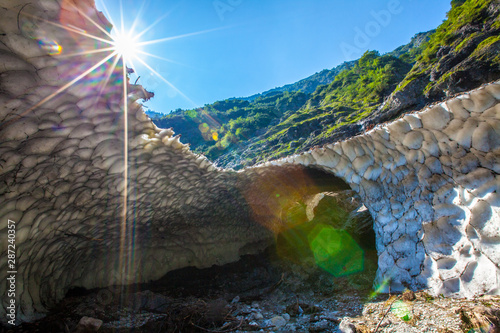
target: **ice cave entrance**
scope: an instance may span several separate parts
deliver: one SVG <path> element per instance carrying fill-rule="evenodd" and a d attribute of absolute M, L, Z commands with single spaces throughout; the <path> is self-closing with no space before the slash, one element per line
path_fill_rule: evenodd
<path fill-rule="evenodd" d="M 308 188 L 298 190 L 304 195 L 300 198 L 288 201 L 286 205 L 282 208 L 281 219 L 283 226 L 276 238 L 276 253 L 279 258 L 290 261 L 310 270 L 319 269 L 329 274 L 333 283 L 338 278 L 342 278 L 360 287 L 371 288 L 377 269 L 377 257 L 372 217 L 358 195 L 342 180 L 323 170 L 309 167 L 303 169 L 303 173 L 310 181 Z"/>

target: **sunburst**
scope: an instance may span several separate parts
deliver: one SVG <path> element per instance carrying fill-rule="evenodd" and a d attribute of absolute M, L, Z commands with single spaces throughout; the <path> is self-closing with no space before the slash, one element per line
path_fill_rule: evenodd
<path fill-rule="evenodd" d="M 135 36 L 131 35 L 133 34 L 129 32 L 127 33 L 119 33 L 114 37 L 112 47 L 119 57 L 123 58 L 125 63 L 129 63 L 130 59 L 136 58 L 139 52 L 139 43 L 137 43 Z"/>

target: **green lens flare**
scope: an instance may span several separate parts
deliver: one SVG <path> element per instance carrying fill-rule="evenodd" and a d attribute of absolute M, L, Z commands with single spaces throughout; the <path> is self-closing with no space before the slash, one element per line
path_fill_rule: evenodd
<path fill-rule="evenodd" d="M 395 302 L 394 302 L 391 308 L 391 311 L 395 316 L 400 318 L 405 321 L 410 321 L 412 318 L 410 310 L 408 306 L 405 302 L 401 301 L 397 301 Z"/>
<path fill-rule="evenodd" d="M 364 252 L 349 234 L 347 231 L 335 229 L 330 226 L 319 224 L 309 235 L 309 240 L 311 249 L 313 253 L 317 265 L 334 276 L 339 277 L 344 276 L 363 271 L 364 267 Z"/>

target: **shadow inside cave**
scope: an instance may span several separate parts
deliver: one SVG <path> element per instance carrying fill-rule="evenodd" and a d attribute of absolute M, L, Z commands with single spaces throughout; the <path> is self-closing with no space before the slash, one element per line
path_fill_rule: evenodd
<path fill-rule="evenodd" d="M 87 290 L 81 288 L 70 290 L 65 297 L 45 318 L 33 323 L 26 323 L 4 332 L 75 332 L 79 320 L 85 316 L 104 321 L 98 332 L 165 332 L 252 331 L 270 327 L 269 320 L 286 313 L 290 316 L 289 324 L 306 321 L 312 325 L 321 318 L 334 314 L 339 320 L 332 319 L 330 329 L 335 330 L 342 315 L 357 316 L 361 315 L 364 304 L 371 299 L 371 282 L 375 272 L 368 268 L 363 272 L 337 278 L 306 259 L 299 261 L 282 257 L 273 245 L 261 254 L 244 256 L 239 262 L 202 269 L 190 267 L 169 272 L 159 280 L 147 283 Z M 375 265 L 377 259 L 367 252 L 364 266 Z M 261 321 L 257 312 L 264 317 Z"/>
<path fill-rule="evenodd" d="M 102 320 L 103 324 L 98 332 L 164 332 L 251 331 L 270 327 L 272 318 L 289 315 L 287 324 L 305 328 L 321 318 L 330 318 L 329 329 L 335 330 L 342 315 L 356 316 L 361 315 L 364 303 L 382 297 L 373 294 L 372 285 L 377 269 L 377 259 L 373 221 L 357 195 L 347 185 L 332 175 L 318 169 L 308 168 L 294 168 L 292 172 L 299 172 L 307 176 L 294 179 L 308 179 L 302 183 L 290 184 L 286 181 L 290 175 L 283 173 L 273 175 L 274 187 L 271 192 L 283 193 L 281 200 L 280 218 L 283 227 L 275 238 L 275 243 L 259 254 L 243 256 L 238 262 L 202 269 L 189 267 L 172 271 L 156 281 L 145 283 L 89 290 L 74 287 L 59 304 L 44 318 L 34 323 L 27 323 L 5 332 L 73 332 L 81 318 L 85 316 Z M 287 189 L 291 186 L 295 188 L 303 186 L 294 192 Z"/>

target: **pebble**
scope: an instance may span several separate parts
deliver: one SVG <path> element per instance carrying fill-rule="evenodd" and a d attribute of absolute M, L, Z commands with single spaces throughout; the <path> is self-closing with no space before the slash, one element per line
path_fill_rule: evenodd
<path fill-rule="evenodd" d="M 339 321 L 339 315 L 338 317 L 339 311 L 332 311 L 330 312 L 324 312 L 320 317 L 320 319 L 327 319 L 333 321 Z"/>
<path fill-rule="evenodd" d="M 83 316 L 80 320 L 76 329 L 77 332 L 97 332 L 102 325 L 103 321 L 99 319 Z"/>
<path fill-rule="evenodd" d="M 282 316 L 276 316 L 272 318 L 271 318 L 269 322 L 270 322 L 270 326 L 274 326 L 278 328 L 285 326 L 287 322 Z"/>
<path fill-rule="evenodd" d="M 118 328 L 116 329 L 125 328 L 129 328 L 140 327 L 144 325 L 148 322 L 157 319 L 166 317 L 166 315 L 155 314 L 151 313 L 144 313 L 136 314 L 130 313 L 125 316 L 119 318 L 119 320 L 110 322 L 103 325 L 102 327 L 107 328 Z"/>
<path fill-rule="evenodd" d="M 385 327 L 391 324 L 391 321 L 389 319 L 385 319 L 381 322 L 380 327 Z"/>
<path fill-rule="evenodd" d="M 260 320 L 264 318 L 262 314 L 263 313 L 257 312 L 255 313 L 254 313 L 253 317 L 255 318 L 253 319 Z"/>
<path fill-rule="evenodd" d="M 340 332 L 345 333 L 356 333 L 356 329 L 355 325 L 351 322 L 349 318 L 345 317 L 344 317 L 341 322 L 339 326 L 339 328 Z"/>
<path fill-rule="evenodd" d="M 407 290 L 403 292 L 402 296 L 403 300 L 408 301 L 414 301 L 416 297 L 415 296 L 414 292 L 410 290 Z"/>
<path fill-rule="evenodd" d="M 326 320 L 322 320 L 320 321 L 315 323 L 314 325 L 314 329 L 317 331 L 322 330 L 326 330 L 329 326 L 330 322 Z"/>

